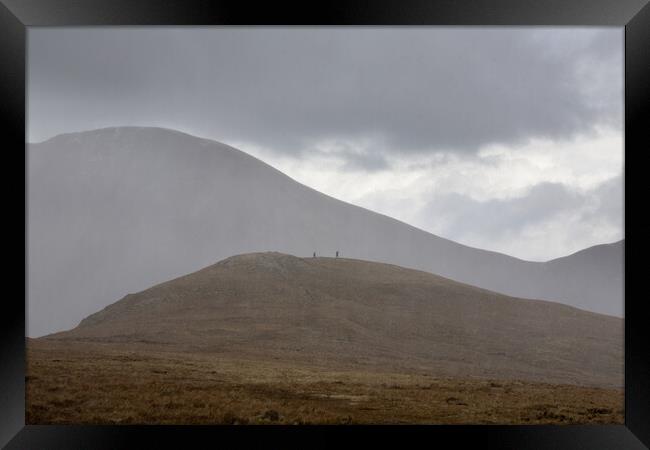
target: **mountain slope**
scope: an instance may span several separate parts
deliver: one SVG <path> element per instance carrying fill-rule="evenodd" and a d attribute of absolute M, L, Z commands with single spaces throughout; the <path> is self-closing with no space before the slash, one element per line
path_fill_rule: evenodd
<path fill-rule="evenodd" d="M 234 254 L 263 251 L 278 251 L 298 255 L 333 255 L 337 249 L 346 257 L 391 263 L 426 271 L 513 296 L 555 300 L 593 311 L 622 316 L 622 263 L 614 254 L 601 261 L 604 270 L 592 271 L 588 262 L 577 261 L 580 281 L 565 278 L 573 270 L 572 256 L 561 264 L 528 262 L 497 253 L 471 248 L 433 235 L 393 219 L 328 197 L 295 181 L 262 162 L 231 147 L 178 132 L 156 128 L 121 127 L 67 134 L 28 147 L 28 335 L 37 336 L 74 326 L 82 318 L 126 294 L 200 268 Z M 561 265 L 570 269 L 554 270 Z"/>
<path fill-rule="evenodd" d="M 340 258 L 303 258 L 277 253 L 256 253 L 232 257 L 196 272 L 130 295 L 85 319 L 73 330 L 52 335 L 46 339 L 80 340 L 142 345 L 165 345 L 177 351 L 230 353 L 249 357 L 304 361 L 331 366 L 359 364 L 430 372 L 440 376 L 482 377 L 609 386 L 623 386 L 623 323 L 621 319 L 587 312 L 556 303 L 512 298 L 423 272 L 392 265 Z"/>
<path fill-rule="evenodd" d="M 537 279 L 537 284 L 532 286 L 539 292 L 544 294 L 539 297 L 551 299 L 576 299 L 568 302 L 582 308 L 619 316 L 623 316 L 624 258 L 624 240 L 615 243 L 599 245 L 585 249 L 565 257 L 555 259 L 541 264 L 541 271 Z M 599 292 L 593 292 L 597 288 Z"/>

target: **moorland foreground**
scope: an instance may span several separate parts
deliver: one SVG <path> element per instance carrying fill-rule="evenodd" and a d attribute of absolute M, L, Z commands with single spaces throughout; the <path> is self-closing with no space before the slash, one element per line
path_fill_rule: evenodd
<path fill-rule="evenodd" d="M 27 423 L 234 424 L 340 424 L 344 423 L 517 424 L 623 423 L 623 320 L 615 317 L 593 313 L 552 302 L 513 298 L 423 272 L 387 264 L 340 258 L 303 258 L 277 253 L 257 253 L 233 256 L 196 272 L 130 295 L 83 320 L 75 329 L 27 341 Z"/>
<path fill-rule="evenodd" d="M 27 391 L 27 423 L 32 424 L 423 424 L 546 424 L 623 423 L 623 389 L 499 380 L 438 378 L 418 371 L 410 373 L 381 372 L 370 368 L 332 368 L 289 363 L 274 359 L 239 359 L 227 354 L 197 354 L 157 352 L 117 345 L 30 340 L 28 344 Z"/>

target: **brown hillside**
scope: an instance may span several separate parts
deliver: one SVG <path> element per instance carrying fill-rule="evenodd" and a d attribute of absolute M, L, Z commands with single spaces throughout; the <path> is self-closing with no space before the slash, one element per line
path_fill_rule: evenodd
<path fill-rule="evenodd" d="M 619 387 L 623 385 L 623 319 L 588 312 L 551 302 L 516 299 L 455 282 L 432 274 L 385 264 L 339 258 L 302 258 L 276 253 L 256 253 L 235 256 L 196 272 L 130 295 L 85 319 L 73 330 L 51 335 L 43 339 L 89 341 L 186 352 L 215 353 L 307 363 L 326 367 L 380 367 L 386 370 L 408 369 L 443 377 L 490 378 Z"/>

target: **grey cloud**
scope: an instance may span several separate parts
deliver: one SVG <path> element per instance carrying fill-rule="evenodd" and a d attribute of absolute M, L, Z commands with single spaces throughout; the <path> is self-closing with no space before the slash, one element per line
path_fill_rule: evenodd
<path fill-rule="evenodd" d="M 623 207 L 622 178 L 617 176 L 586 192 L 576 192 L 561 184 L 553 183 L 541 183 L 534 186 L 523 196 L 511 199 L 494 199 L 486 201 L 478 201 L 456 193 L 434 197 L 420 213 L 419 222 L 427 224 L 426 229 L 431 229 L 450 239 L 463 242 L 469 237 L 482 236 L 486 242 L 507 238 L 518 242 L 525 239 L 522 234 L 528 226 L 535 227 L 549 221 L 555 220 L 570 212 L 577 222 L 571 225 L 571 234 L 579 233 L 585 230 L 596 230 L 600 227 L 622 230 Z"/>
<path fill-rule="evenodd" d="M 553 183 L 540 183 L 531 188 L 529 192 L 524 196 L 508 200 L 496 199 L 485 201 L 478 201 L 456 193 L 434 198 L 422 212 L 423 217 L 435 219 L 441 217 L 448 223 L 445 235 L 452 239 L 462 239 L 465 235 L 474 233 L 494 237 L 506 235 L 514 235 L 522 230 L 526 226 L 539 223 L 565 211 L 572 211 L 584 204 L 585 199 L 580 195 L 571 191 L 561 184 Z"/>
<path fill-rule="evenodd" d="M 597 72 L 622 58 L 622 31 L 618 29 L 584 29 L 568 30 L 529 28 L 303 28 L 121 29 L 34 29 L 29 31 L 29 131 L 32 140 L 40 140 L 65 131 L 123 124 L 168 126 L 219 140 L 253 142 L 279 152 L 299 154 L 308 143 L 324 139 L 371 139 L 378 154 L 438 151 L 474 151 L 483 144 L 520 142 L 532 137 L 560 138 L 591 130 L 597 123 L 622 124 L 622 70 L 603 70 L 590 89 L 585 89 L 579 66 Z M 362 160 L 350 154 L 349 166 L 381 164 L 381 158 Z"/>
<path fill-rule="evenodd" d="M 601 184 L 594 191 L 592 197 L 595 203 L 594 207 L 586 211 L 583 215 L 582 220 L 594 223 L 607 223 L 623 230 L 624 208 L 624 195 L 623 191 L 624 185 L 622 175 L 613 178 Z"/>
<path fill-rule="evenodd" d="M 390 164 L 385 155 L 378 151 L 360 149 L 346 142 L 336 142 L 334 150 L 326 151 L 322 149 L 314 149 L 309 146 L 305 147 L 300 153 L 300 157 L 308 157 L 311 155 L 334 159 L 341 162 L 339 169 L 343 171 L 370 172 L 385 170 L 390 168 Z"/>
<path fill-rule="evenodd" d="M 348 153 L 344 155 L 345 163 L 343 167 L 344 170 L 357 171 L 377 171 L 389 168 L 389 164 L 385 157 L 379 154 L 365 153 L 361 154 L 357 153 Z"/>

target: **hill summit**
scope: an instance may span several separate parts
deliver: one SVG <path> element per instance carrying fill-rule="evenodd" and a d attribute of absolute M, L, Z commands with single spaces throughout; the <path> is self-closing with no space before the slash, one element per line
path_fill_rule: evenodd
<path fill-rule="evenodd" d="M 588 312 L 554 302 L 513 298 L 428 273 L 387 264 L 345 258 L 311 257 L 303 258 L 281 253 L 268 252 L 237 255 L 195 272 L 129 295 L 85 319 L 75 329 L 50 335 L 45 339 L 103 342 L 124 345 L 298 361 L 330 367 L 367 366 L 421 371 L 444 377 L 482 377 L 607 386 L 623 386 L 623 321 L 619 318 Z"/>

